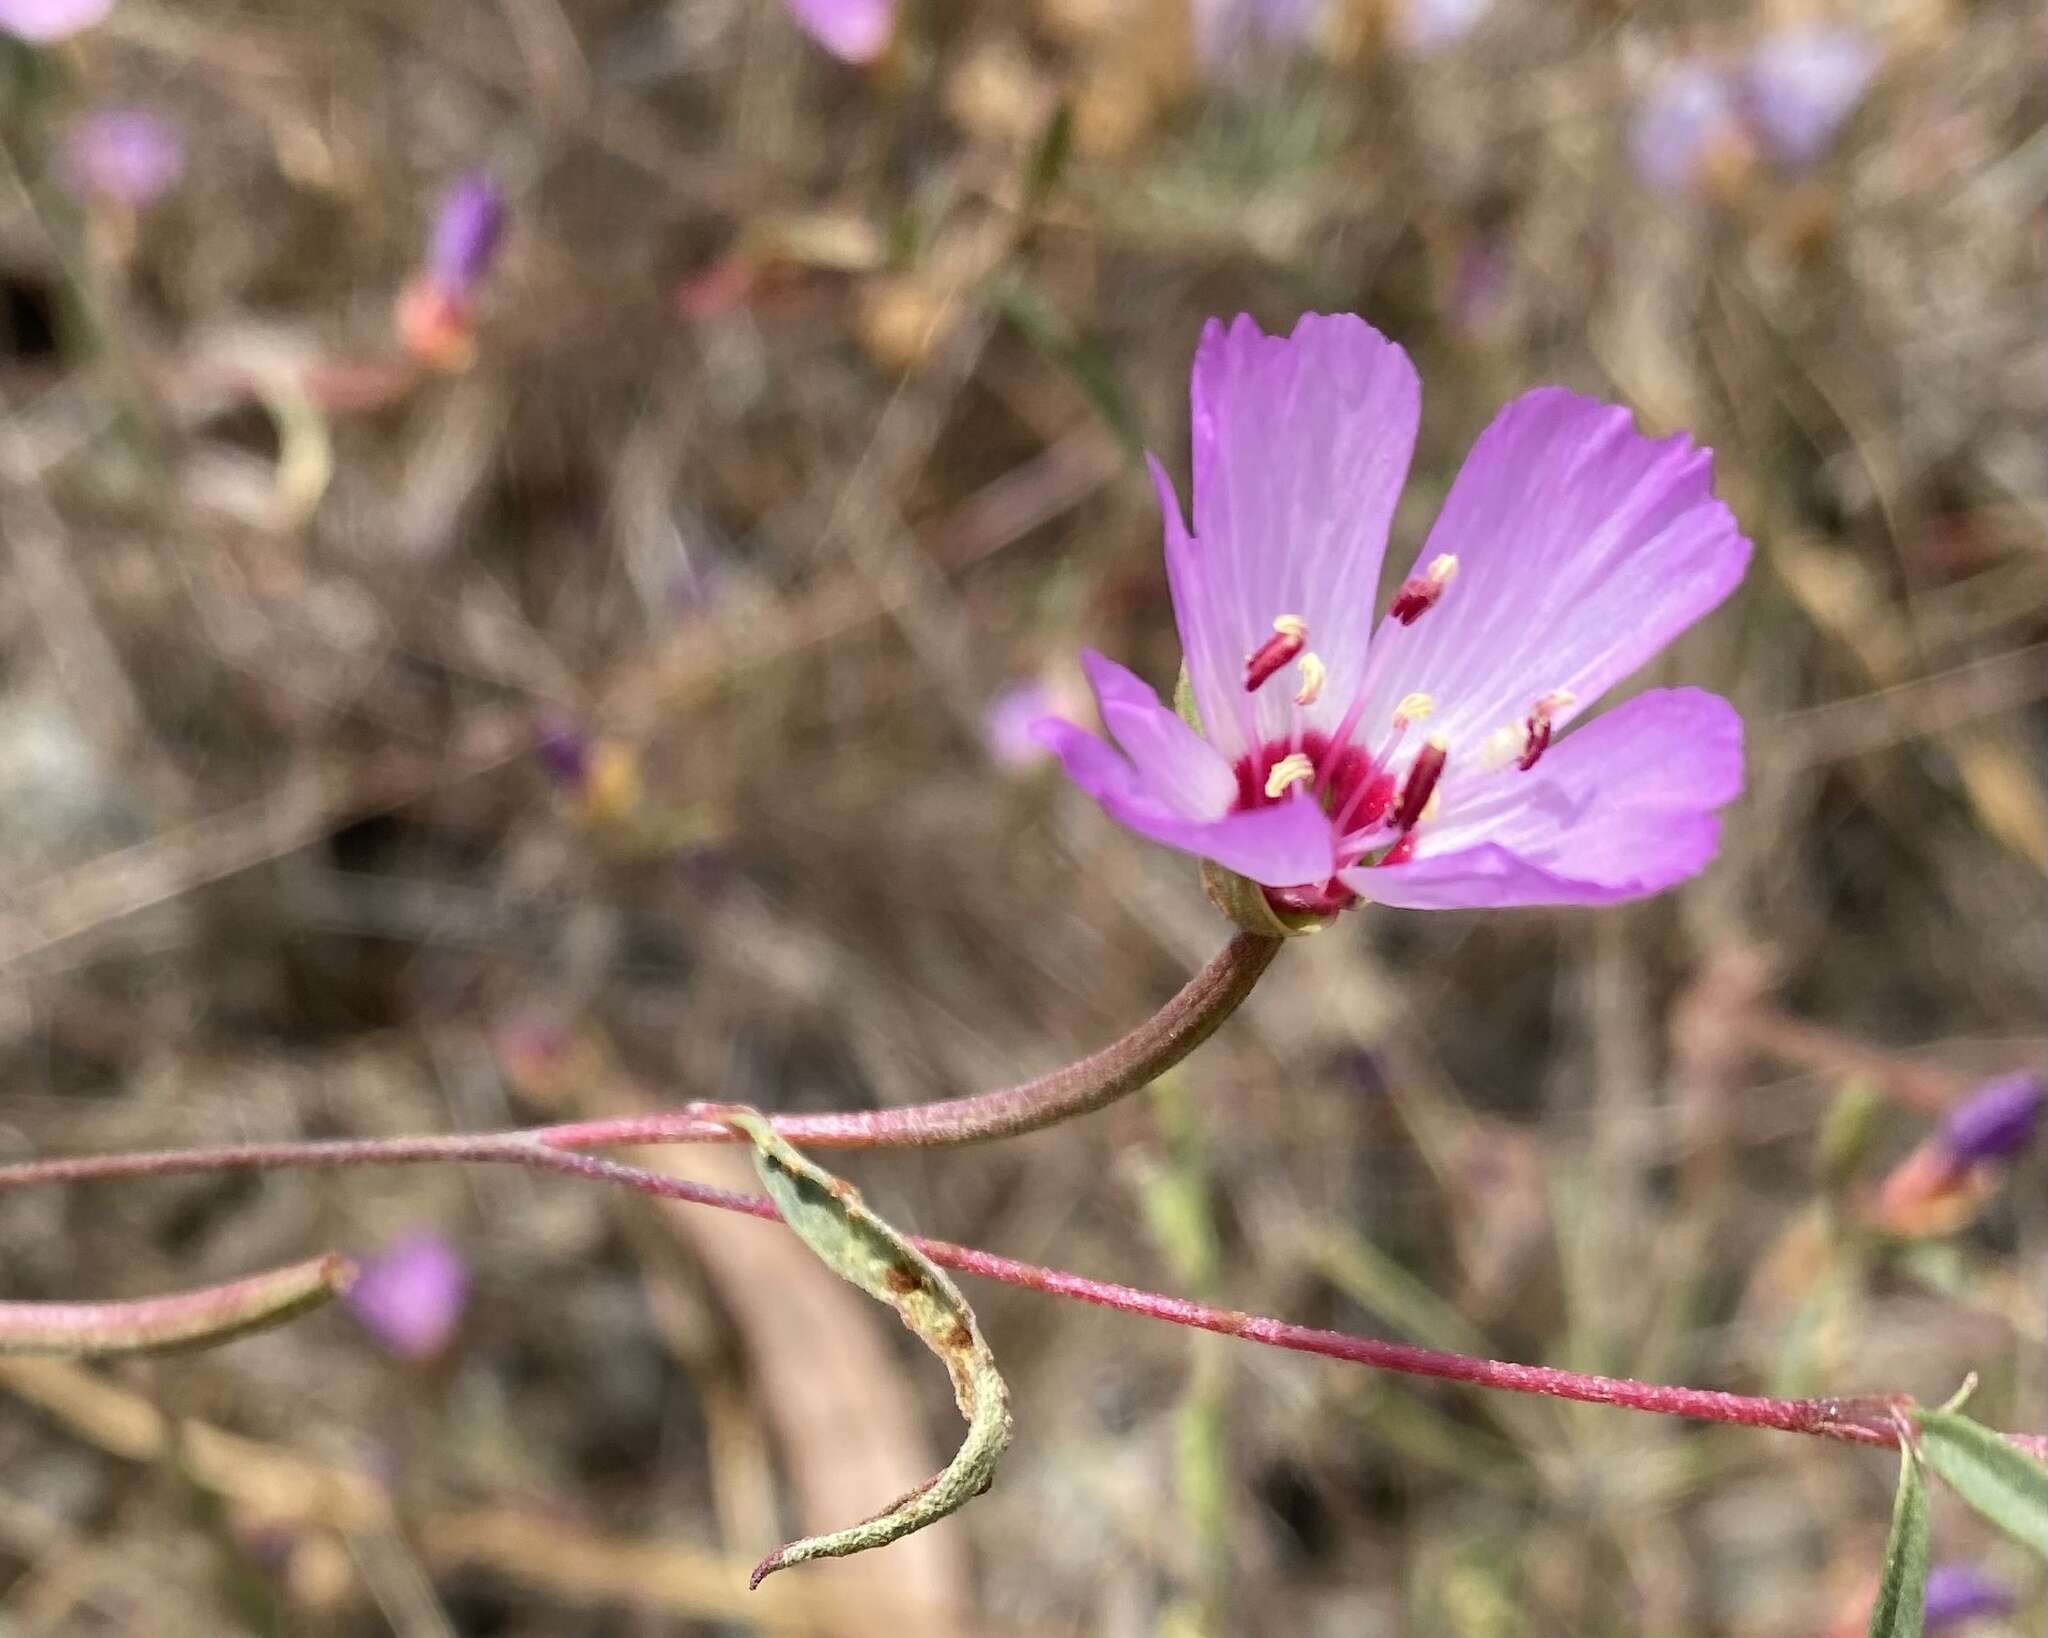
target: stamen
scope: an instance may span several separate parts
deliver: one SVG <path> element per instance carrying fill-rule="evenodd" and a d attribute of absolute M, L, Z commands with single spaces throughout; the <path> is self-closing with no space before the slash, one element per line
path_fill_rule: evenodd
<path fill-rule="evenodd" d="M 1517 761 L 1524 752 L 1527 742 L 1526 728 L 1519 725 L 1505 725 L 1491 732 L 1482 744 L 1480 754 L 1482 766 L 1489 772 L 1498 771 Z"/>
<path fill-rule="evenodd" d="M 1304 651 L 1308 633 L 1306 622 L 1297 615 L 1282 615 L 1274 620 L 1274 636 L 1268 639 L 1248 657 L 1245 663 L 1244 686 L 1247 692 L 1255 691 Z"/>
<path fill-rule="evenodd" d="M 1551 743 L 1554 713 L 1574 704 L 1576 696 L 1565 690 L 1558 690 L 1540 697 L 1533 705 L 1525 726 L 1525 744 L 1515 764 L 1522 771 L 1531 770 Z"/>
<path fill-rule="evenodd" d="M 1299 661 L 1300 686 L 1294 697 L 1294 705 L 1305 707 L 1313 703 L 1320 695 L 1327 680 L 1327 667 L 1317 654 L 1311 651 L 1302 654 Z"/>
<path fill-rule="evenodd" d="M 1434 794 L 1447 760 L 1448 743 L 1440 737 L 1433 736 L 1418 754 L 1402 788 L 1397 806 L 1391 818 L 1391 824 L 1398 831 L 1410 831 L 1420 821 Z"/>
<path fill-rule="evenodd" d="M 1278 800 L 1292 785 L 1305 782 L 1313 778 L 1315 771 L 1313 761 L 1306 753 L 1295 752 L 1277 761 L 1268 773 L 1263 792 L 1269 800 Z"/>
<path fill-rule="evenodd" d="M 1396 707 L 1393 719 L 1394 727 L 1403 727 L 1428 720 L 1436 711 L 1436 702 L 1433 696 L 1422 692 L 1413 692 L 1403 697 Z"/>
<path fill-rule="evenodd" d="M 1433 560 L 1423 574 L 1409 577 L 1399 589 L 1389 609 L 1390 615 L 1404 626 L 1411 626 L 1441 599 L 1445 589 L 1458 573 L 1459 561 L 1453 554 L 1441 554 Z"/>

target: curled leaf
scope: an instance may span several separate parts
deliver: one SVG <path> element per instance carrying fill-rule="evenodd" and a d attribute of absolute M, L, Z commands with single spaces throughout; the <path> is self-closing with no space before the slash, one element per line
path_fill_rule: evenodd
<path fill-rule="evenodd" d="M 331 1254 L 232 1282 L 164 1296 L 102 1303 L 0 1302 L 0 1354 L 34 1353 L 89 1357 L 145 1353 L 210 1346 L 289 1319 L 344 1292 L 355 1277 L 354 1265 L 341 1256 Z"/>
<path fill-rule="evenodd" d="M 2048 1557 L 2048 1468 L 1999 1433 L 1949 1410 L 1919 1409 L 1912 1413 L 1918 1427 L 1920 1452 L 1929 1467 L 1974 1511 L 2044 1557 Z"/>
<path fill-rule="evenodd" d="M 946 1364 L 968 1433 L 948 1466 L 871 1518 L 841 1530 L 792 1542 L 766 1557 L 752 1574 L 753 1587 L 776 1570 L 811 1559 L 848 1555 L 882 1546 L 944 1518 L 988 1488 L 1012 1430 L 1007 1391 L 969 1305 L 949 1277 L 864 1205 L 854 1187 L 812 1163 L 775 1134 L 765 1118 L 749 1109 L 720 1109 L 713 1114 L 752 1143 L 756 1170 L 785 1221 L 833 1272 L 895 1309 L 902 1321 Z"/>
<path fill-rule="evenodd" d="M 1926 1490 L 1917 1453 L 1908 1442 L 1901 1446 L 1901 1469 L 1879 1588 L 1867 1630 L 1869 1638 L 1921 1638 L 1924 1622 L 1925 1591 L 1930 1557 L 1930 1534 Z"/>

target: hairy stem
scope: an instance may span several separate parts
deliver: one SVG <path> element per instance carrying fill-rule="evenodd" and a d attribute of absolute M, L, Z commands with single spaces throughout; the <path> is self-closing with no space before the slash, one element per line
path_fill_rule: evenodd
<path fill-rule="evenodd" d="M 1893 1446 L 1898 1442 L 1894 1412 L 1909 1401 L 1897 1395 L 1787 1400 L 1667 1385 L 1491 1360 L 1288 1323 L 1018 1261 L 943 1241 L 914 1237 L 912 1243 L 942 1267 L 1006 1284 L 1279 1348 L 1405 1374 L 1703 1421 L 1784 1431 L 1868 1445 Z M 320 1168 L 440 1162 L 512 1164 L 627 1187 L 642 1193 L 773 1220 L 779 1216 L 769 1199 L 680 1179 L 539 1142 L 549 1129 L 534 1132 L 457 1137 L 272 1144 L 29 1162 L 0 1168 L 0 1188 L 238 1169 Z M 2040 1442 L 2023 1436 L 2015 1441 L 2034 1450 Z"/>

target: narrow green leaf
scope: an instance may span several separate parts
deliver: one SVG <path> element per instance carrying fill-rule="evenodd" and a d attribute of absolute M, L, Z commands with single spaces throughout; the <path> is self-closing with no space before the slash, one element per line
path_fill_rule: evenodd
<path fill-rule="evenodd" d="M 100 1357 L 210 1346 L 287 1320 L 344 1292 L 353 1281 L 356 1268 L 346 1259 L 332 1254 L 228 1283 L 165 1296 L 100 1303 L 0 1302 L 0 1354 L 31 1353 Z"/>
<path fill-rule="evenodd" d="M 1975 1511 L 2042 1556 L 2048 1559 L 2048 1466 L 2032 1458 L 1995 1431 L 1958 1414 L 1943 1410 L 1917 1409 L 1912 1413 L 1920 1433 L 1920 1452 L 1929 1467 Z"/>
<path fill-rule="evenodd" d="M 854 1187 L 806 1159 L 779 1136 L 757 1111 L 740 1108 L 715 1111 L 718 1118 L 752 1142 L 757 1173 L 787 1223 L 833 1272 L 895 1309 L 904 1324 L 946 1364 L 968 1432 L 948 1466 L 871 1518 L 841 1530 L 789 1543 L 764 1559 L 751 1576 L 752 1587 L 775 1571 L 810 1559 L 848 1555 L 885 1545 L 947 1516 L 988 1488 L 1012 1430 L 1007 1390 L 967 1302 L 947 1275 L 865 1206 Z"/>
<path fill-rule="evenodd" d="M 1918 1456 L 1909 1446 L 1902 1449 L 1900 1474 L 1879 1588 L 1868 1628 L 1868 1638 L 1920 1638 L 1923 1627 L 1925 1590 L 1930 1554 L 1928 1504 Z"/>
<path fill-rule="evenodd" d="M 1135 462 L 1142 455 L 1143 441 L 1137 417 L 1114 362 L 1098 343 L 1076 332 L 1069 320 L 1043 293 L 1022 278 L 1012 276 L 995 281 L 991 292 L 998 309 L 1035 349 L 1071 377 Z"/>
<path fill-rule="evenodd" d="M 1026 170 L 1024 192 L 1024 206 L 1027 211 L 1034 209 L 1044 201 L 1059 183 L 1072 153 L 1074 125 L 1073 104 L 1063 97 L 1054 110 L 1032 151 Z"/>

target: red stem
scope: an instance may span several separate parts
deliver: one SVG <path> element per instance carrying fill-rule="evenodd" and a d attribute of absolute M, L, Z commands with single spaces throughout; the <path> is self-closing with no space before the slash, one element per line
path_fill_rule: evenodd
<path fill-rule="evenodd" d="M 1894 1410 L 1910 1402 L 1903 1395 L 1788 1400 L 1679 1387 L 1485 1359 L 1293 1324 L 1030 1264 L 938 1240 L 913 1238 L 920 1250 L 944 1267 L 1011 1285 L 1279 1348 L 1405 1374 L 1710 1422 L 1780 1430 L 1868 1445 L 1895 1446 Z M 646 1194 L 775 1220 L 779 1216 L 769 1199 L 680 1179 L 539 1142 L 552 1128 L 531 1133 L 274 1144 L 25 1162 L 0 1168 L 0 1188 L 238 1169 L 432 1163 L 504 1163 L 625 1186 Z"/>

